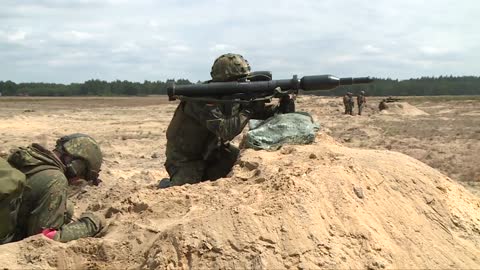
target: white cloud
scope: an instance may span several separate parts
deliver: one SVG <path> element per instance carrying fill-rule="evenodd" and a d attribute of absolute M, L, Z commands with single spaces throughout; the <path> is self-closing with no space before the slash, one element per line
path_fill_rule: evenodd
<path fill-rule="evenodd" d="M 235 46 L 226 44 L 216 44 L 212 46 L 211 46 L 209 50 L 213 52 L 218 52 L 223 53 L 232 51 L 232 52 L 237 50 Z"/>
<path fill-rule="evenodd" d="M 365 52 L 373 54 L 377 54 L 382 52 L 382 49 L 379 48 L 375 46 L 368 44 L 363 47 L 363 49 Z"/>
<path fill-rule="evenodd" d="M 338 55 L 328 59 L 324 62 L 332 64 L 333 63 L 343 64 L 354 61 L 358 58 L 357 57 L 353 55 Z"/>
<path fill-rule="evenodd" d="M 158 34 L 155 34 L 151 36 L 152 40 L 159 41 L 163 42 L 168 40 L 167 38 L 163 36 Z"/>
<path fill-rule="evenodd" d="M 172 45 L 168 47 L 169 51 L 175 53 L 184 53 L 191 52 L 192 50 L 189 46 L 183 45 Z"/>
<path fill-rule="evenodd" d="M 139 46 L 134 42 L 125 42 L 119 46 L 115 47 L 111 50 L 113 53 L 124 53 L 137 52 L 141 50 L 140 46 Z"/>
<path fill-rule="evenodd" d="M 74 66 L 80 63 L 83 63 L 91 61 L 93 59 L 89 59 L 89 55 L 85 52 L 77 51 L 74 51 L 70 52 L 66 52 L 56 56 L 53 58 L 48 60 L 47 62 L 48 66 L 55 67 L 61 67 Z"/>
<path fill-rule="evenodd" d="M 7 33 L 6 37 L 8 41 L 13 42 L 19 42 L 25 40 L 26 36 L 27 36 L 27 32 L 21 30 L 17 30 L 17 31 L 11 33 Z"/>
<path fill-rule="evenodd" d="M 94 38 L 94 35 L 90 33 L 78 31 L 71 30 L 73 31 L 68 32 L 67 35 L 68 36 L 74 39 L 79 41 L 88 40 Z"/>
<path fill-rule="evenodd" d="M 445 54 L 450 52 L 451 51 L 447 48 L 443 48 L 431 46 L 423 46 L 418 49 L 423 53 L 424 53 L 428 55 L 440 55 Z"/>
<path fill-rule="evenodd" d="M 149 20 L 148 23 L 148 25 L 154 28 L 158 27 L 159 26 L 159 22 L 155 20 Z"/>
<path fill-rule="evenodd" d="M 69 31 L 55 32 L 51 33 L 51 35 L 54 39 L 59 40 L 65 42 L 71 42 L 73 43 L 78 42 L 82 42 L 92 40 L 97 37 L 94 34 L 82 31 L 71 30 L 67 30 Z"/>

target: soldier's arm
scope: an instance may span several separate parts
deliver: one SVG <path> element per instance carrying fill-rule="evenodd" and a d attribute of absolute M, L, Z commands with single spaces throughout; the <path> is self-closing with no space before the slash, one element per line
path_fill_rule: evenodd
<path fill-rule="evenodd" d="M 79 219 L 79 220 L 62 226 L 57 230 L 50 230 L 43 234 L 57 241 L 66 242 L 86 237 L 92 237 L 99 233 L 103 226 L 103 219 L 97 216 L 92 213 L 84 213 Z"/>
<path fill-rule="evenodd" d="M 27 220 L 27 235 L 29 236 L 37 234 L 46 228 L 60 228 L 64 223 L 67 199 L 67 190 L 68 184 L 64 174 L 60 171 L 56 170 L 45 170 L 32 175 L 28 181 L 31 186 L 32 191 L 36 200 L 34 201 L 35 208 L 30 211 Z"/>
<path fill-rule="evenodd" d="M 191 117 L 197 120 L 200 124 L 204 125 L 207 129 L 215 134 L 222 139 L 227 141 L 231 140 L 240 133 L 248 122 L 253 112 L 246 110 L 242 110 L 237 113 L 233 113 L 232 115 L 225 115 L 222 111 L 219 105 L 200 102 L 186 102 L 184 108 L 184 112 Z"/>
<path fill-rule="evenodd" d="M 35 197 L 37 197 L 36 206 L 29 214 L 27 222 L 27 232 L 29 236 L 41 233 L 54 240 L 65 242 L 84 237 L 94 236 L 101 230 L 102 226 L 100 219 L 91 214 L 82 216 L 78 221 L 66 224 L 65 215 L 67 211 L 67 191 L 68 185 L 66 177 L 61 171 L 55 170 L 46 170 L 33 175 L 29 182 L 32 186 L 32 190 L 36 191 Z"/>
<path fill-rule="evenodd" d="M 253 112 L 250 118 L 254 119 L 265 120 L 277 114 L 282 114 L 291 113 L 295 112 L 295 99 L 290 95 L 285 95 L 280 98 L 278 104 L 268 104 L 264 101 L 257 101 L 251 102 L 247 105 L 243 105 Z"/>
<path fill-rule="evenodd" d="M 276 114 L 279 110 L 279 106 L 271 105 L 264 105 L 264 107 L 263 108 L 258 110 L 254 110 L 250 118 L 252 119 L 265 120 L 271 117 Z"/>

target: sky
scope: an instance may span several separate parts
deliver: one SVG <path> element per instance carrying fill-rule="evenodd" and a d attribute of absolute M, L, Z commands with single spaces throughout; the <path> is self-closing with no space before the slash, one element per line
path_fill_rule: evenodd
<path fill-rule="evenodd" d="M 475 0 L 372 0 L 368 1 L 352 0 L 267 0 L 246 0 L 240 1 L 222 0 L 0 0 L 0 81 L 70 83 L 96 79 L 107 80 L 152 81 L 184 78 L 196 82 L 210 79 L 210 70 L 215 58 L 225 53 L 238 53 L 248 60 L 253 70 L 271 70 L 275 79 L 286 79 L 294 76 L 332 74 L 340 77 L 369 76 L 380 78 L 404 79 L 446 75 L 480 75 L 480 2 Z"/>

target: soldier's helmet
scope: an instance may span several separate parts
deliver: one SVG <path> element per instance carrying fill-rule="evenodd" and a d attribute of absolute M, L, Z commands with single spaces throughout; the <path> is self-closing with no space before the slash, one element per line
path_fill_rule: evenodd
<path fill-rule="evenodd" d="M 242 57 L 244 56 L 237 54 L 227 53 L 229 54 L 224 54 L 217 58 L 214 62 L 211 69 L 211 73 L 212 81 L 217 82 L 221 82 L 234 81 L 246 76 L 250 74 L 251 69 L 249 64 L 247 60 Z"/>
<path fill-rule="evenodd" d="M 97 142 L 92 137 L 80 133 L 70 134 L 71 135 L 64 136 L 57 140 L 55 149 L 63 155 L 66 154 L 72 158 L 72 160 L 66 164 L 67 169 L 66 173 L 68 178 L 77 176 L 81 177 L 88 181 L 92 182 L 93 184 L 98 185 L 100 181 L 98 178 L 103 159 L 103 155 Z"/>

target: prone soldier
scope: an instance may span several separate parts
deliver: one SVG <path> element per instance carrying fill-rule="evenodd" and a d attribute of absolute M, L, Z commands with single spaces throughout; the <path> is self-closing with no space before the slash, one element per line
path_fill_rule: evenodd
<path fill-rule="evenodd" d="M 70 222 L 67 204 L 67 189 L 69 185 L 92 184 L 97 186 L 100 182 L 98 176 L 102 162 L 102 154 L 96 141 L 87 135 L 77 133 L 62 137 L 57 142 L 54 150 L 50 151 L 38 144 L 34 143 L 27 147 L 16 148 L 8 158 L 10 164 L 26 176 L 25 186 L 30 187 L 23 190 L 21 198 L 15 202 L 21 202 L 17 210 L 10 215 L 10 220 L 1 220 L 0 224 L 16 224 L 13 231 L 7 232 L 8 238 L 4 242 L 16 241 L 35 234 L 43 233 L 47 237 L 62 242 L 66 242 L 80 238 L 95 236 L 103 227 L 103 219 L 91 213 L 83 213 L 77 221 Z"/>
<path fill-rule="evenodd" d="M 378 106 L 379 110 L 380 111 L 388 109 L 388 105 L 386 103 L 386 99 L 382 99 Z"/>

